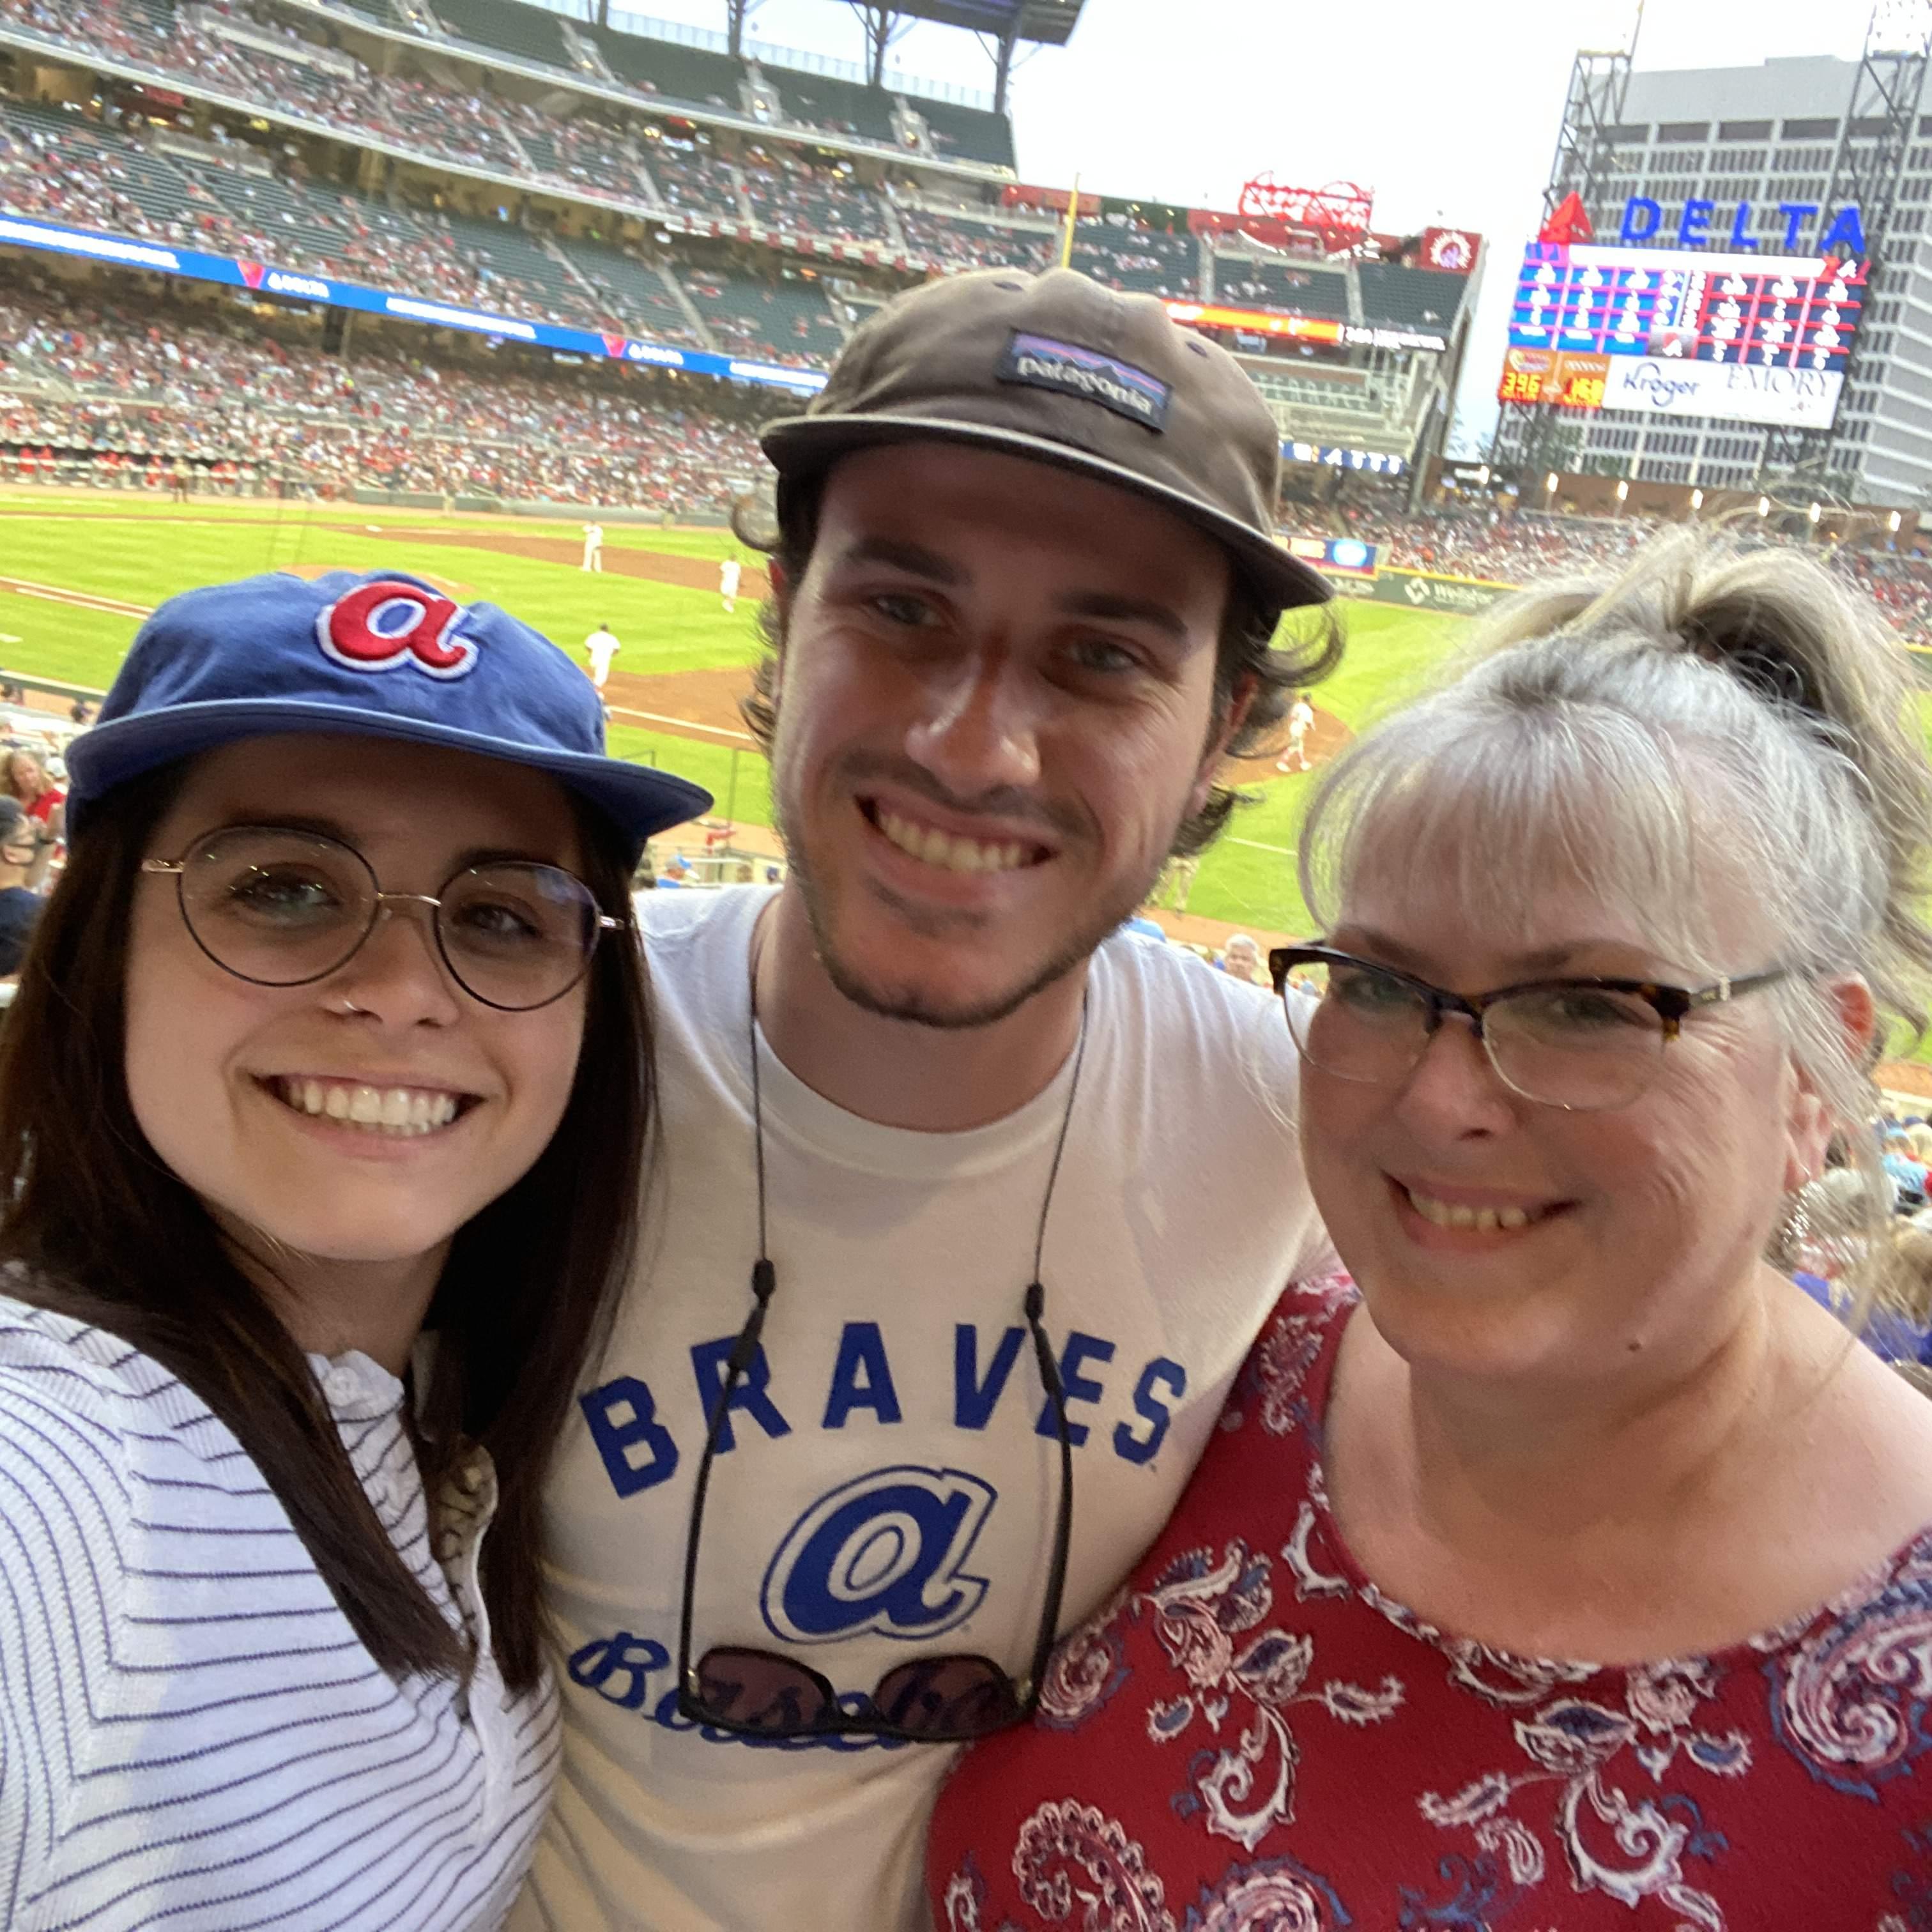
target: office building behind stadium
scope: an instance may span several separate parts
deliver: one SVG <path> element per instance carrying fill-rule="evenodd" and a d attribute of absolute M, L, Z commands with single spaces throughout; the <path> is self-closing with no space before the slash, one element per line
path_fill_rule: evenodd
<path fill-rule="evenodd" d="M 1630 73 L 1619 123 L 1600 131 L 1605 148 L 1585 200 L 1598 242 L 1616 245 L 1650 224 L 1651 210 L 1630 219 L 1633 198 L 1643 198 L 1661 209 L 1647 245 L 1676 246 L 1690 206 L 1694 244 L 1716 252 L 1737 244 L 1768 254 L 1825 254 L 1838 208 L 1828 206 L 1840 140 L 1872 139 L 1880 130 L 1864 119 L 1848 123 L 1858 63 L 1825 56 L 1773 59 L 1758 67 Z M 1883 233 L 1860 230 L 1876 271 L 1862 320 L 1862 340 L 1845 381 L 1828 439 L 1814 438 L 1807 469 L 1834 494 L 1866 503 L 1916 506 L 1932 501 L 1932 266 L 1924 260 L 1922 239 L 1932 190 L 1932 112 L 1915 112 Z M 1574 466 L 1644 480 L 1719 489 L 1751 488 L 1789 471 L 1795 454 L 1790 436 L 1775 426 L 1699 416 L 1663 420 L 1623 410 L 1588 415 Z"/>

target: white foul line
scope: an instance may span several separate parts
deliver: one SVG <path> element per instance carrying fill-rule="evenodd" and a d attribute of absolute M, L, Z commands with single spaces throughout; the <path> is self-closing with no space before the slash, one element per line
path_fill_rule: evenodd
<path fill-rule="evenodd" d="M 618 706 L 608 707 L 612 716 L 641 719 L 652 722 L 675 726 L 684 730 L 703 732 L 752 744 L 756 742 L 751 734 L 726 728 L 720 728 L 661 714 Z"/>

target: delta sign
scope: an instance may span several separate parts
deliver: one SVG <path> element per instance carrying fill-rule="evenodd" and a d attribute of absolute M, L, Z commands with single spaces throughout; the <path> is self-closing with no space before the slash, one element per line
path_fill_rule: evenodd
<path fill-rule="evenodd" d="M 1727 205 L 1697 196 L 1686 199 L 1674 235 L 1664 228 L 1664 211 L 1659 201 L 1636 195 L 1625 201 L 1618 242 L 1626 247 L 1645 244 L 1687 250 L 1702 249 L 1714 244 L 1731 253 L 1757 253 L 1760 242 L 1749 233 L 1754 204 L 1746 200 L 1730 207 L 1728 232 L 1722 220 Z M 1868 252 L 1859 208 L 1848 203 L 1831 211 L 1828 223 L 1820 223 L 1826 212 L 1820 204 L 1780 201 L 1776 206 L 1786 225 L 1780 242 L 1765 244 L 1768 251 L 1789 255 L 1809 254 L 1841 260 L 1862 260 Z M 1816 224 L 1822 227 L 1814 242 L 1807 240 L 1807 232 Z"/>

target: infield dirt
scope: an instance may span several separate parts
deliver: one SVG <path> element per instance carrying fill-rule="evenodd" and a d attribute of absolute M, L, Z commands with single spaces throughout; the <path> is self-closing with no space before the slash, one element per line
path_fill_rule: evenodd
<path fill-rule="evenodd" d="M 376 536 L 412 544 L 433 544 L 484 550 L 540 562 L 580 567 L 582 544 L 574 539 L 400 526 L 338 524 L 326 526 L 361 536 Z M 718 593 L 718 560 L 605 545 L 601 554 L 603 574 L 620 574 Z M 765 596 L 768 579 L 761 567 L 744 565 L 738 595 L 741 600 L 756 601 Z"/>

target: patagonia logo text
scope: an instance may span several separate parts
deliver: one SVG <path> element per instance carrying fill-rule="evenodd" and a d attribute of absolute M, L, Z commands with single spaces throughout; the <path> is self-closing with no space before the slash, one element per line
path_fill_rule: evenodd
<path fill-rule="evenodd" d="M 1156 431 L 1163 430 L 1170 394 L 1169 386 L 1135 366 L 1085 347 L 1023 332 L 1014 332 L 998 370 L 1000 380 L 1036 386 L 1089 400 Z"/>

